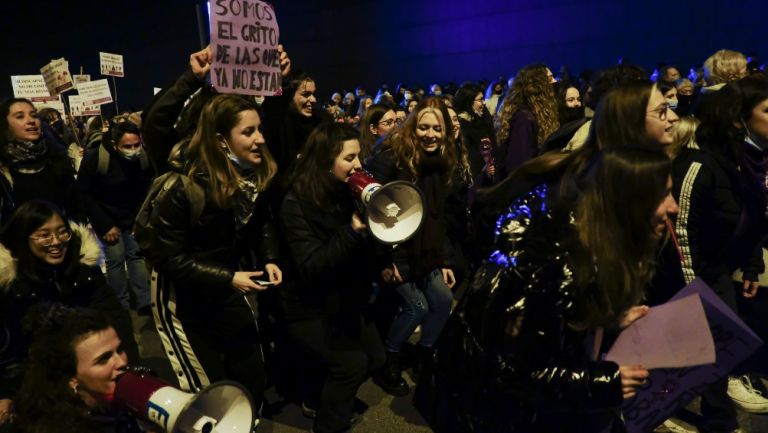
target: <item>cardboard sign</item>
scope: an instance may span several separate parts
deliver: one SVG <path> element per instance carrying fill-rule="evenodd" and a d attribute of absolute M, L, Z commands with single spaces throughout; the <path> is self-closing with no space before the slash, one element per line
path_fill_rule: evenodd
<path fill-rule="evenodd" d="M 110 89 L 106 79 L 92 81 L 79 84 L 78 89 L 79 94 L 83 99 L 83 103 L 87 105 L 100 105 L 113 102 L 113 101 Z"/>
<path fill-rule="evenodd" d="M 693 294 L 700 296 L 715 345 L 716 353 L 716 363 L 707 365 L 685 368 L 651 369 L 647 385 L 638 391 L 636 397 L 626 402 L 621 410 L 628 433 L 641 433 L 650 432 L 677 411 L 685 407 L 711 384 L 727 376 L 729 372 L 761 346 L 763 341 L 701 280 L 697 278 L 677 294 L 671 301 L 677 300 Z"/>
<path fill-rule="evenodd" d="M 52 108 L 58 111 L 62 115 L 67 112 L 63 103 L 61 99 L 61 95 L 54 97 L 50 97 L 45 100 L 32 101 L 33 106 L 39 111 L 45 108 Z"/>
<path fill-rule="evenodd" d="M 83 97 L 79 95 L 70 95 L 69 98 L 70 111 L 72 116 L 84 116 L 97 115 L 101 114 L 101 109 L 100 105 L 86 105 L 85 101 Z"/>
<path fill-rule="evenodd" d="M 88 74 L 82 74 L 78 75 L 73 75 L 74 83 L 76 89 L 78 84 L 79 83 L 87 82 L 91 81 L 91 76 Z"/>
<path fill-rule="evenodd" d="M 33 102 L 48 101 L 54 101 L 59 99 L 54 96 L 52 97 L 42 75 L 21 75 L 17 76 L 11 76 L 11 82 L 15 98 L 25 98 L 29 99 Z"/>
<path fill-rule="evenodd" d="M 68 63 L 63 57 L 52 61 L 40 70 L 51 96 L 55 96 L 66 91 L 74 88 L 74 84 L 68 69 Z"/>
<path fill-rule="evenodd" d="M 125 77 L 124 72 L 123 57 L 122 55 L 103 52 L 99 52 L 100 60 L 100 67 L 101 75 L 105 75 L 119 77 Z"/>
<path fill-rule="evenodd" d="M 231 93 L 262 96 L 270 96 L 278 92 L 281 84 L 281 75 L 277 47 L 279 39 L 279 29 L 274 9 L 270 4 L 261 1 L 215 0 L 210 4 L 211 26 L 211 46 L 214 58 L 211 69 L 211 80 L 213 87 L 222 93 Z"/>

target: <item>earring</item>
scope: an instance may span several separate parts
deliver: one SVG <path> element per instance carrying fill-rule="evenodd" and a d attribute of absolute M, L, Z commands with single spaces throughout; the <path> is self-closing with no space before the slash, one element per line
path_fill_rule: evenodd
<path fill-rule="evenodd" d="M 71 389 L 76 396 L 79 396 L 79 385 L 75 385 L 71 387 Z"/>

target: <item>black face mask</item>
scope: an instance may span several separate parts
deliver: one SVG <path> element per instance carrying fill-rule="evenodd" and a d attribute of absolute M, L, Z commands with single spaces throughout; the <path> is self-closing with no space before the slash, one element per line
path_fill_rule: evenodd
<path fill-rule="evenodd" d="M 562 109 L 560 114 L 561 120 L 561 125 L 567 123 L 580 119 L 584 118 L 584 114 L 585 110 L 584 106 L 579 107 L 566 107 Z"/>
<path fill-rule="evenodd" d="M 693 102 L 693 95 L 683 95 L 678 93 L 677 97 L 678 99 L 678 106 L 677 111 L 687 113 Z"/>

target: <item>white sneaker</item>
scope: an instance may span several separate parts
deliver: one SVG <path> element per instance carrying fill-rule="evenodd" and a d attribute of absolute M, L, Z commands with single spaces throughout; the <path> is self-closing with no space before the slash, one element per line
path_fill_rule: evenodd
<path fill-rule="evenodd" d="M 696 428 L 680 420 L 669 418 L 661 425 L 652 431 L 659 433 L 697 433 L 698 431 Z"/>
<path fill-rule="evenodd" d="M 768 400 L 763 396 L 761 392 L 753 387 L 751 381 L 747 375 L 737 377 L 733 376 L 729 376 L 728 381 L 728 388 L 727 393 L 737 407 L 746 412 L 751 413 L 764 413 L 768 412 Z"/>

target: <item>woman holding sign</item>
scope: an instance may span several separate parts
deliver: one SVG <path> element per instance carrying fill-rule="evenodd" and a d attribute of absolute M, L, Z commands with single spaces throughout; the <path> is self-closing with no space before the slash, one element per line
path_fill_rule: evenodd
<path fill-rule="evenodd" d="M 71 161 L 64 149 L 51 143 L 44 137 L 41 122 L 36 109 L 29 100 L 21 98 L 12 98 L 0 104 L 0 182 L 0 224 L 4 223 L 18 206 L 33 199 L 48 201 L 63 209 L 71 219 L 84 220 L 80 197 L 75 182 L 75 172 Z"/>
<path fill-rule="evenodd" d="M 203 108 L 195 135 L 177 150 L 174 163 L 181 175 L 165 194 L 159 195 L 151 216 L 151 261 L 158 276 L 152 280 L 153 311 L 168 357 L 183 389 L 195 390 L 215 381 L 226 379 L 238 381 L 248 388 L 256 399 L 260 399 L 264 385 L 263 358 L 253 311 L 253 299 L 250 295 L 282 282 L 282 272 L 276 264 L 277 252 L 271 218 L 262 195 L 276 173 L 276 166 L 261 134 L 261 121 L 255 105 L 244 97 L 233 95 L 218 95 Z M 192 208 L 201 210 L 194 218 Z"/>

